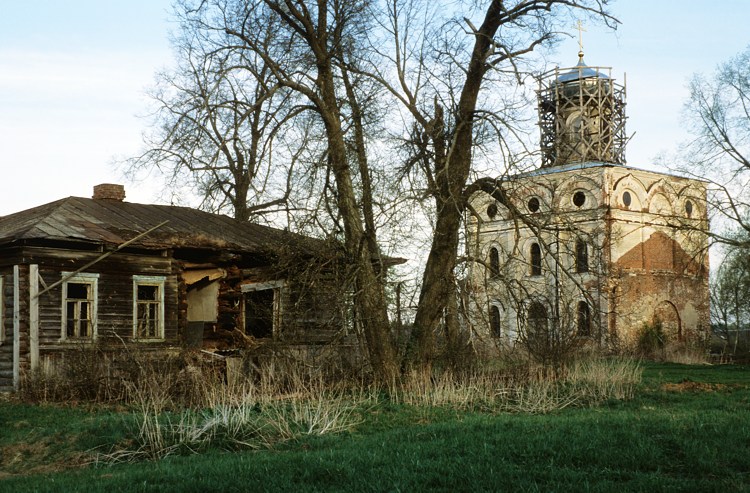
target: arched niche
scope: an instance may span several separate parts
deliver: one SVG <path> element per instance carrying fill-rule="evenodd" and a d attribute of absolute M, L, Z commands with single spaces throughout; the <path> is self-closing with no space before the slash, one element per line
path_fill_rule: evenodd
<path fill-rule="evenodd" d="M 513 184 L 506 192 L 515 207 L 523 214 L 532 214 L 549 212 L 552 207 L 552 194 L 548 186 L 544 183 L 528 180 L 519 181 Z"/>
<path fill-rule="evenodd" d="M 662 193 L 655 193 L 649 197 L 648 208 L 648 212 L 654 214 L 665 216 L 666 215 L 672 215 L 674 211 L 673 210 L 672 203 L 666 195 Z"/>
<path fill-rule="evenodd" d="M 674 213 L 674 205 L 678 195 L 672 183 L 664 178 L 661 178 L 647 188 L 647 195 L 645 203 L 650 213 L 666 215 L 670 215 Z"/>
<path fill-rule="evenodd" d="M 675 214 L 684 217 L 691 219 L 700 219 L 705 217 L 706 211 L 706 205 L 705 190 L 695 186 L 689 185 L 679 190 Z"/>
<path fill-rule="evenodd" d="M 553 201 L 553 209 L 558 210 L 583 210 L 596 208 L 599 204 L 602 187 L 601 183 L 589 177 L 579 176 L 573 176 L 569 177 L 558 185 Z"/>
<path fill-rule="evenodd" d="M 615 181 L 612 188 L 612 195 L 610 201 L 610 205 L 621 208 L 638 211 L 642 210 L 644 204 L 647 196 L 646 188 L 642 181 L 631 174 L 628 174 Z M 629 205 L 625 204 L 629 201 Z"/>

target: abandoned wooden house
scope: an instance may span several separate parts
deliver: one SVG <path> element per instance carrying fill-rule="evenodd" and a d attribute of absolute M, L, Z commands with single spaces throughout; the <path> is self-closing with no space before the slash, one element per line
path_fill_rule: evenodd
<path fill-rule="evenodd" d="M 16 390 L 24 376 L 35 369 L 48 367 L 67 351 L 95 344 L 125 344 L 143 351 L 175 351 L 188 346 L 221 354 L 267 341 L 306 348 L 335 340 L 343 344 L 352 342 L 350 313 L 334 281 L 337 263 L 324 242 L 285 231 L 184 207 L 127 203 L 122 185 L 103 184 L 94 187 L 93 199 L 70 197 L 0 218 L 0 391 Z"/>

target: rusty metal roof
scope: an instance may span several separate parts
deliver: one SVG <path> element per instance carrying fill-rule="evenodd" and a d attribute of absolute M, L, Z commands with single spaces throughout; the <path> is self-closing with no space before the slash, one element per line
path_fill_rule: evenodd
<path fill-rule="evenodd" d="M 83 241 L 117 246 L 167 220 L 166 224 L 133 243 L 133 246 L 145 248 L 187 248 L 235 251 L 249 253 L 270 253 L 287 246 L 303 247 L 307 250 L 319 241 L 286 231 L 252 223 L 239 221 L 224 215 L 214 214 L 186 207 L 131 203 L 123 201 L 70 197 L 0 218 L 0 245 L 31 240 Z"/>

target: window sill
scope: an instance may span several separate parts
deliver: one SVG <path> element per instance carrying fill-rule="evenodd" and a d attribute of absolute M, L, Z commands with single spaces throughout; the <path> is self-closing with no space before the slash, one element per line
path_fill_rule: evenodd
<path fill-rule="evenodd" d="M 77 338 L 69 337 L 64 338 L 60 338 L 58 341 L 59 344 L 92 344 L 96 342 L 96 337 Z"/>

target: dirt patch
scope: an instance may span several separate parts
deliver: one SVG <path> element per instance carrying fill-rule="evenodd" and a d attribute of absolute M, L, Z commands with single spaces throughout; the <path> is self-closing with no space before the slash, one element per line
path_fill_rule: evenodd
<path fill-rule="evenodd" d="M 0 478 L 16 475 L 29 475 L 59 471 L 63 469 L 81 467 L 91 460 L 86 454 L 78 453 L 64 457 L 53 457 L 54 449 L 47 440 L 41 440 L 31 443 L 16 443 L 5 446 L 0 449 Z"/>
<path fill-rule="evenodd" d="M 661 386 L 662 390 L 674 392 L 714 392 L 724 390 L 728 387 L 724 384 L 716 384 L 697 382 L 687 379 L 686 379 L 678 383 L 666 383 Z"/>

